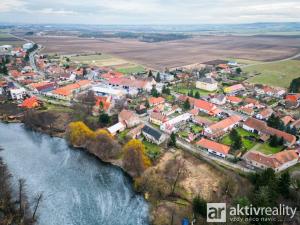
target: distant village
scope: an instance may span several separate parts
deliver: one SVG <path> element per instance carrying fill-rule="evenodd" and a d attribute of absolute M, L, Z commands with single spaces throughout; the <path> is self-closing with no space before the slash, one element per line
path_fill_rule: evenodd
<path fill-rule="evenodd" d="M 110 116 L 117 115 L 118 121 L 105 128 L 114 136 L 124 135 L 129 138 L 144 139 L 153 145 L 177 147 L 189 152 L 199 154 L 208 159 L 233 168 L 245 171 L 253 171 L 270 168 L 277 172 L 283 171 L 299 162 L 300 150 L 300 93 L 290 93 L 283 88 L 251 84 L 247 82 L 241 66 L 236 62 L 217 60 L 201 63 L 192 68 L 183 67 L 171 70 L 159 71 L 149 70 L 143 73 L 125 74 L 118 72 L 112 68 L 78 64 L 63 56 L 56 57 L 40 54 L 40 46 L 33 43 L 26 43 L 20 48 L 14 48 L 8 45 L 0 46 L 0 83 L 0 102 L 16 102 L 20 108 L 26 110 L 37 109 L 48 105 L 70 107 L 79 100 L 81 96 L 92 93 L 96 100 L 92 108 L 92 116 L 96 118 L 103 116 Z M 0 118 L 14 121 L 15 117 L 0 114 Z"/>

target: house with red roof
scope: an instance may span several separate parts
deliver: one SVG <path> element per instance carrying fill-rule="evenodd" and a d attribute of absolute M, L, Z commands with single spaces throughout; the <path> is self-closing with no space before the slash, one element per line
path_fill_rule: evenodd
<path fill-rule="evenodd" d="M 98 116 L 101 110 L 102 111 L 108 112 L 111 106 L 112 97 L 110 96 L 96 96 L 95 99 L 96 97 L 96 102 L 94 107 L 93 108 L 93 114 L 94 116 Z"/>
<path fill-rule="evenodd" d="M 287 95 L 285 100 L 291 102 L 296 103 L 300 103 L 300 93 L 291 93 Z"/>
<path fill-rule="evenodd" d="M 256 118 L 262 120 L 267 120 L 274 112 L 271 108 L 267 108 L 262 110 L 256 115 Z"/>
<path fill-rule="evenodd" d="M 198 110 L 198 111 L 203 112 L 209 115 L 214 116 L 215 116 L 221 113 L 222 111 L 217 108 L 217 106 L 212 103 L 199 99 L 193 98 L 185 95 L 181 95 L 180 97 L 179 95 L 179 100 L 183 102 L 184 102 L 188 99 L 191 106 Z"/>
<path fill-rule="evenodd" d="M 203 149 L 208 151 L 211 154 L 224 158 L 226 158 L 229 153 L 230 149 L 230 147 L 229 146 L 218 143 L 204 138 L 201 139 L 201 140 L 196 143 L 196 145 Z"/>
<path fill-rule="evenodd" d="M 204 135 L 210 138 L 217 138 L 222 136 L 227 132 L 239 124 L 239 123 L 242 119 L 243 118 L 237 115 L 233 115 L 219 122 L 213 124 L 209 126 L 204 129 Z"/>
<path fill-rule="evenodd" d="M 137 79 L 134 77 L 117 77 L 113 78 L 110 78 L 107 83 L 113 87 L 119 87 L 124 89 L 128 91 L 128 93 L 133 92 L 139 92 L 144 90 L 145 91 L 150 92 L 154 84 L 155 85 L 156 85 L 156 81 L 152 78 L 142 79 Z"/>
<path fill-rule="evenodd" d="M 34 108 L 39 107 L 40 104 L 36 96 L 32 96 L 32 97 L 27 98 L 18 106 L 20 107 L 30 109 Z"/>
<path fill-rule="evenodd" d="M 245 89 L 245 87 L 241 84 L 237 84 L 232 86 L 226 87 L 224 88 L 224 92 L 228 94 L 233 94 L 237 93 L 241 91 L 244 91 Z"/>
<path fill-rule="evenodd" d="M 149 121 L 154 124 L 159 126 L 166 122 L 169 119 L 166 116 L 159 112 L 152 112 L 149 117 Z"/>
<path fill-rule="evenodd" d="M 246 153 L 243 157 L 243 158 L 248 164 L 257 168 L 265 170 L 265 169 L 270 168 L 274 170 L 276 172 L 280 172 L 288 168 L 297 164 L 299 160 L 299 157 L 295 150 L 285 150 L 287 151 L 282 151 L 272 155 L 266 155 L 260 152 L 256 151 L 250 151 Z"/>
<path fill-rule="evenodd" d="M 266 122 L 264 121 L 258 120 L 254 118 L 250 117 L 244 122 L 243 126 L 243 130 L 244 129 L 251 132 L 256 133 L 260 135 L 267 135 L 269 136 L 274 135 L 280 138 L 283 138 L 285 142 L 285 143 L 288 147 L 293 146 L 296 142 L 296 137 L 293 135 L 285 132 L 268 126 Z"/>
<path fill-rule="evenodd" d="M 132 111 L 124 109 L 118 114 L 118 118 L 119 122 L 121 122 L 125 124 L 127 128 L 131 128 L 140 124 L 141 122 L 141 121 L 137 115 Z"/>
<path fill-rule="evenodd" d="M 151 107 L 156 106 L 162 104 L 166 103 L 165 102 L 165 99 L 162 97 L 150 97 L 148 100 L 149 104 Z"/>
<path fill-rule="evenodd" d="M 227 101 L 231 103 L 232 104 L 236 104 L 234 105 L 241 103 L 243 101 L 242 98 L 241 98 L 234 96 L 227 96 Z"/>
<path fill-rule="evenodd" d="M 59 99 L 66 100 L 71 100 L 74 96 L 75 95 L 81 91 L 88 89 L 90 86 L 91 88 L 91 81 L 87 80 L 80 80 L 81 81 L 61 87 L 56 89 L 52 91 L 52 96 L 53 96 Z"/>

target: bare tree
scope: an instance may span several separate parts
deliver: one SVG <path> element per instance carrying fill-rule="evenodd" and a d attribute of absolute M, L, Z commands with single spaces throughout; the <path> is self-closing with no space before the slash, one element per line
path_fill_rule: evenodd
<path fill-rule="evenodd" d="M 44 194 L 40 193 L 38 194 L 37 194 L 34 200 L 35 204 L 32 216 L 32 221 L 35 221 L 36 219 L 36 213 L 40 203 L 42 201 L 43 195 Z"/>

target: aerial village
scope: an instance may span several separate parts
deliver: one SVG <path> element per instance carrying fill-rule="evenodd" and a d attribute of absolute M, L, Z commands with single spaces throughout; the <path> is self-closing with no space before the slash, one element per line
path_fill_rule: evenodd
<path fill-rule="evenodd" d="M 233 168 L 249 171 L 271 168 L 276 172 L 283 171 L 299 162 L 300 148 L 300 93 L 290 93 L 283 88 L 251 84 L 245 81 L 241 67 L 238 63 L 221 60 L 216 60 L 199 64 L 197 68 L 177 68 L 172 70 L 158 71 L 148 69 L 141 73 L 124 74 L 108 67 L 100 67 L 78 64 L 65 57 L 57 57 L 39 54 L 40 46 L 33 43 L 27 43 L 21 48 L 15 48 L 8 46 L 0 46 L 0 55 L 1 71 L 4 75 L 0 77 L 0 102 L 17 102 L 19 109 L 28 110 L 59 106 L 70 107 L 79 100 L 82 95 L 92 94 L 96 100 L 92 108 L 92 116 L 96 118 L 116 116 L 117 120 L 105 127 L 112 136 L 141 139 L 147 143 L 150 149 L 160 145 L 163 149 L 172 151 L 174 146 Z M 0 114 L 1 119 L 6 118 L 8 122 L 17 118 L 6 115 Z"/>

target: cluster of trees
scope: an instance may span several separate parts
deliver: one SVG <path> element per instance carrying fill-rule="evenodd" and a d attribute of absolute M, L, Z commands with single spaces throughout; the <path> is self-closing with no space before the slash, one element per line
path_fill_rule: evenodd
<path fill-rule="evenodd" d="M 297 133 L 297 129 L 294 127 L 290 127 L 289 125 L 285 126 L 283 122 L 280 118 L 281 117 L 279 117 L 274 114 L 273 114 L 268 118 L 267 123 L 268 126 L 279 130 L 284 131 L 293 135 L 296 135 Z"/>
<path fill-rule="evenodd" d="M 198 91 L 195 92 L 195 94 L 192 88 L 188 93 L 189 98 L 190 97 L 193 97 L 197 99 L 200 99 L 200 92 Z"/>
<path fill-rule="evenodd" d="M 284 145 L 284 139 L 282 137 L 278 137 L 275 135 L 271 135 L 273 136 L 270 136 L 269 144 L 271 147 L 275 147 Z"/>
<path fill-rule="evenodd" d="M 292 93 L 300 93 L 300 77 L 293 79 L 290 84 L 289 91 Z"/>
<path fill-rule="evenodd" d="M 118 158 L 121 152 L 121 147 L 116 140 L 114 140 L 112 136 L 106 130 L 102 129 L 95 131 L 92 130 L 82 122 L 78 121 L 79 122 L 71 122 L 68 127 L 66 137 L 69 143 L 74 146 L 79 147 L 87 148 L 89 152 L 90 152 L 99 157 L 100 159 L 105 160 L 115 159 Z"/>
<path fill-rule="evenodd" d="M 3 57 L 1 61 L 3 62 L 0 64 L 0 74 L 8 75 L 8 70 L 6 64 L 10 63 L 9 62 L 9 58 L 7 57 Z"/>
<path fill-rule="evenodd" d="M 231 150 L 235 151 L 241 149 L 243 146 L 242 138 L 239 133 L 238 133 L 236 129 L 232 129 L 229 135 L 229 136 L 231 140 Z"/>
<path fill-rule="evenodd" d="M 155 86 L 153 86 L 151 90 L 151 95 L 154 97 L 159 97 L 160 95 Z"/>
<path fill-rule="evenodd" d="M 0 224 L 7 225 L 11 224 L 22 225 L 32 225 L 36 223 L 37 219 L 37 214 L 38 208 L 42 199 L 42 194 L 36 195 L 32 201 L 29 201 L 26 194 L 26 187 L 25 180 L 19 179 L 17 184 L 18 186 L 18 191 L 14 192 L 12 191 L 11 182 L 11 176 L 6 166 L 0 157 Z"/>
<path fill-rule="evenodd" d="M 146 150 L 144 145 L 141 141 L 136 139 L 131 139 L 128 143 L 127 142 L 123 148 L 123 154 L 124 152 L 123 159 L 123 165 L 126 170 L 127 171 L 134 176 L 136 176 L 140 177 L 145 170 L 150 166 L 151 166 L 151 162 L 149 158 L 146 153 Z"/>
<path fill-rule="evenodd" d="M 162 89 L 162 93 L 168 95 L 172 94 L 171 93 L 171 92 L 170 88 L 169 88 L 164 85 Z"/>

